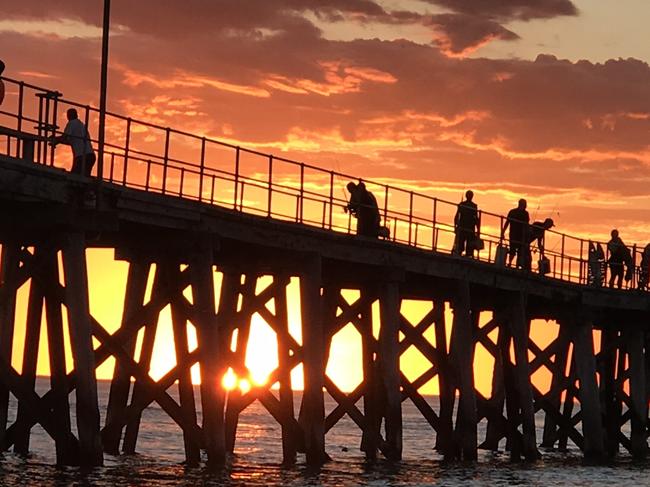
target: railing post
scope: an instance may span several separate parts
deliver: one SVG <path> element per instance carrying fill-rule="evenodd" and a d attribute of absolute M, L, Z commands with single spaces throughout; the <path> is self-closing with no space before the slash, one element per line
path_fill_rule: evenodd
<path fill-rule="evenodd" d="M 332 228 L 333 221 L 334 201 L 334 172 L 330 170 L 330 181 L 329 202 L 330 206 L 329 219 L 329 226 L 328 224 L 330 231 Z"/>
<path fill-rule="evenodd" d="M 113 182 L 114 173 L 115 153 L 113 152 L 111 152 L 111 162 L 109 176 L 109 181 L 112 182 Z"/>
<path fill-rule="evenodd" d="M 564 279 L 564 234 L 562 234 L 562 250 L 560 253 L 560 279 Z"/>
<path fill-rule="evenodd" d="M 43 135 L 46 139 L 49 135 L 49 129 L 50 107 L 50 93 L 46 92 L 43 96 L 45 107 L 44 122 L 42 119 L 40 122 L 43 126 Z M 48 147 L 46 143 L 43 143 L 43 163 L 48 166 Z M 53 161 L 51 160 L 49 165 L 53 165 Z M 51 149 L 53 152 L 53 147 Z"/>
<path fill-rule="evenodd" d="M 388 225 L 388 196 L 389 198 L 388 184 L 383 187 L 385 188 L 384 201 L 384 223 L 387 227 Z"/>
<path fill-rule="evenodd" d="M 37 134 L 39 137 L 43 137 L 43 121 L 42 123 L 43 117 L 43 97 L 37 94 L 39 101 L 38 115 L 37 130 Z M 37 156 L 35 162 L 39 163 L 43 163 L 42 158 L 42 151 L 41 147 L 43 142 L 40 139 L 37 144 L 37 148 L 36 152 Z"/>
<path fill-rule="evenodd" d="M 203 182 L 205 169 L 205 162 L 206 142 L 206 138 L 203 136 L 201 140 L 201 154 L 200 159 L 199 182 L 199 201 L 202 201 L 203 186 Z"/>
<path fill-rule="evenodd" d="M 437 233 L 436 229 L 437 219 L 437 198 L 433 198 L 432 222 L 432 250 L 436 252 L 437 246 Z"/>
<path fill-rule="evenodd" d="M 235 165 L 234 186 L 234 195 L 233 206 L 236 211 L 237 209 L 238 194 L 239 186 L 239 176 L 240 154 L 240 148 L 239 145 L 236 149 Z"/>
<path fill-rule="evenodd" d="M 409 226 L 408 237 L 408 244 L 411 245 L 412 237 L 412 231 L 413 209 L 413 203 L 414 195 L 413 191 L 410 191 L 409 196 L 409 209 L 408 222 Z"/>
<path fill-rule="evenodd" d="M 582 284 L 583 280 L 583 267 L 584 257 L 583 252 L 584 254 L 584 240 L 580 239 L 580 248 L 579 269 L 579 275 L 578 279 L 580 284 Z"/>
<path fill-rule="evenodd" d="M 125 146 L 124 155 L 123 178 L 122 182 L 125 187 L 127 184 L 127 172 L 130 146 L 131 128 L 132 120 L 130 116 L 127 120 Z"/>
<path fill-rule="evenodd" d="M 303 224 L 303 216 L 304 194 L 304 163 L 300 163 L 300 191 L 299 214 L 299 222 Z"/>
<path fill-rule="evenodd" d="M 24 82 L 20 80 L 19 84 L 18 107 L 17 131 L 22 131 L 23 114 L 24 104 Z M 16 141 L 16 158 L 22 158 L 22 141 L 19 137 Z"/>
<path fill-rule="evenodd" d="M 163 164 L 163 170 L 162 193 L 165 194 L 166 192 L 166 184 L 167 172 L 169 152 L 170 134 L 170 129 L 169 127 L 165 129 L 166 134 L 165 137 L 165 144 Z"/>
<path fill-rule="evenodd" d="M 272 210 L 272 189 L 273 167 L 273 155 L 269 155 L 268 174 L 268 184 L 267 207 L 267 216 L 271 218 Z"/>
<path fill-rule="evenodd" d="M 631 283 L 632 289 L 634 289 L 638 286 L 636 285 L 637 281 L 637 276 L 636 261 L 637 247 L 636 242 L 634 245 L 633 243 L 631 268 L 632 270 L 632 279 Z"/>

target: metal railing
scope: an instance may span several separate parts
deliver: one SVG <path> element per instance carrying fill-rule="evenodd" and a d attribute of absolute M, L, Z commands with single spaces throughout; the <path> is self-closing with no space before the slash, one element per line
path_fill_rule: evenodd
<path fill-rule="evenodd" d="M 351 214 L 343 211 L 348 202 L 343 188 L 346 182 L 358 180 L 354 176 L 178 130 L 110 112 L 106 115 L 106 140 L 102 179 L 114 184 L 194 200 L 248 213 L 344 233 L 354 233 Z M 4 153 L 24 157 L 26 143 L 33 144 L 33 163 L 65 168 L 71 164 L 71 156 L 58 152 L 46 142 L 61 131 L 58 122 L 68 108 L 76 108 L 91 134 L 96 133 L 99 116 L 96 108 L 66 99 L 61 93 L 9 78 L 2 78 L 6 86 L 6 98 L 0 109 L 0 125 L 12 130 L 5 132 Z M 455 237 L 454 218 L 458 205 L 433 196 L 374 181 L 364 180 L 366 187 L 376 196 L 383 224 L 390 230 L 390 240 L 394 243 L 442 253 L 454 253 Z M 547 277 L 585 285 L 606 285 L 610 271 L 604 260 L 589 259 L 589 244 L 595 242 L 547 229 L 544 255 L 551 262 Z M 498 248 L 507 244 L 500 234 L 507 218 L 501 215 L 479 210 L 479 234 L 485 249 L 474 253 L 475 259 L 495 264 Z M 636 289 L 639 285 L 641 250 L 635 244 L 631 249 L 630 267 L 633 271 L 623 283 L 624 288 Z"/>

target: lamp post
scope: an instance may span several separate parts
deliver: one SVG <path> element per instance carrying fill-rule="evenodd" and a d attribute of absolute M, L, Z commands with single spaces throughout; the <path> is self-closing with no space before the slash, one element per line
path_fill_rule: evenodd
<path fill-rule="evenodd" d="M 105 138 L 105 121 L 106 117 L 107 85 L 108 64 L 109 42 L 110 18 L 110 0 L 104 0 L 103 26 L 102 35 L 102 49 L 101 66 L 100 89 L 99 124 L 98 143 L 98 156 L 97 175 L 98 185 L 101 185 L 103 177 L 103 166 Z M 99 191 L 97 200 L 99 204 Z"/>

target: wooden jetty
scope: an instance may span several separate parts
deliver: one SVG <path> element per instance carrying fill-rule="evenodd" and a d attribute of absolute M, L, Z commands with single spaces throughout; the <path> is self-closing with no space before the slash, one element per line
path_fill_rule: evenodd
<path fill-rule="evenodd" d="M 221 467 L 235 447 L 239 414 L 258 400 L 281 427 L 284 463 L 292 464 L 301 452 L 312 466 L 327 461 L 326 434 L 346 414 L 362 431 L 361 447 L 367 458 L 402 459 L 402 402 L 411 400 L 430 425 L 437 447 L 446 459 L 476 460 L 478 449 L 508 448 L 512 459 L 536 460 L 542 447 L 565 449 L 571 441 L 590 459 L 604 459 L 624 450 L 639 458 L 647 453 L 650 294 L 635 290 L 614 290 L 587 285 L 587 258 L 563 253 L 549 277 L 495 265 L 492 252 L 485 260 L 461 258 L 434 244 L 439 223 L 433 217 L 433 249 L 419 245 L 411 192 L 411 210 L 399 220 L 408 222 L 409 242 L 360 238 L 333 227 L 334 209 L 340 204 L 330 194 L 323 207 L 321 226 L 307 220 L 307 186 L 291 188 L 297 202 L 295 220 L 273 218 L 271 175 L 268 184 L 268 211 L 247 212 L 242 203 L 244 186 L 238 172 L 228 176 L 235 184 L 231 207 L 218 203 L 203 182 L 209 181 L 202 151 L 198 197 L 169 190 L 164 176 L 154 184 L 151 159 L 140 155 L 142 181 L 133 184 L 126 174 L 129 158 L 138 159 L 128 141 L 112 154 L 101 184 L 48 165 L 48 149 L 42 141 L 55 124 L 39 123 L 40 133 L 29 135 L 37 147 L 26 156 L 20 152 L 22 126 L 6 136 L 14 142 L 0 159 L 0 242 L 2 246 L 0 300 L 0 445 L 27 454 L 31 428 L 39 423 L 54 440 L 58 464 L 101 465 L 104 454 L 135 453 L 142 411 L 154 402 L 182 429 L 187 463 L 197 465 L 204 450 L 209 466 Z M 85 249 L 112 248 L 116 259 L 128 263 L 127 287 L 121 299 L 124 311 L 119 329 L 112 334 L 90 313 Z M 216 384 L 229 368 L 245 377 L 245 357 L 252 316 L 258 313 L 276 333 L 279 364 L 266 385 L 228 393 Z M 325 374 L 332 337 L 349 323 L 361 334 L 363 381 L 353 392 L 345 393 Z M 149 374 L 159 313 L 170 305 L 177 365 L 156 382 Z M 51 375 L 51 390 L 40 397 L 35 391 L 35 376 L 42 320 L 46 325 Z M 476 389 L 473 367 L 475 352 L 479 344 L 493 357 L 492 394 L 486 398 Z M 112 357 L 116 362 L 104 424 L 100 424 L 95 369 Z M 302 338 L 298 342 L 289 331 L 287 288 L 292 277 L 299 279 Z M 29 282 L 25 343 L 14 341 L 17 289 Z M 410 381 L 400 369 L 400 357 L 414 346 L 428 362 L 422 375 Z M 549 344 L 536 344 L 530 332 L 532 319 L 557 321 L 559 333 Z M 410 322 L 400 309 L 405 299 L 427 302 L 431 310 L 418 322 Z M 170 129 L 162 129 L 167 138 L 159 167 L 187 178 L 194 168 L 180 174 L 169 155 Z M 299 405 L 294 399 L 290 372 L 301 364 L 304 371 L 304 391 Z M 439 406 L 434 407 L 419 390 L 434 378 L 441 385 Z M 531 377 L 542 367 L 553 375 L 550 390 L 540 392 Z M 197 363 L 201 372 L 200 398 L 194 396 L 189 369 Z M 67 325 L 74 369 L 67 373 L 63 342 Z M 11 366 L 12 349 L 24 346 L 21 373 Z M 18 399 L 18 416 L 8 424 L 9 394 Z M 187 323 L 196 329 L 198 348 L 188 349 Z M 71 423 L 69 396 L 76 394 L 76 432 Z M 379 333 L 373 333 L 372 306 L 379 303 Z M 536 436 L 535 415 L 544 414 L 543 437 Z M 338 404 L 326 415 L 325 393 Z M 350 303 L 342 292 L 358 289 L 358 298 Z M 56 95 L 41 97 L 42 103 L 63 103 Z M 215 301 L 215 274 L 218 270 L 223 276 Z M 137 333 L 143 333 L 141 353 L 135 354 Z M 155 272 L 151 293 L 145 292 L 151 269 Z M 486 437 L 478 436 L 478 423 L 487 422 Z M 273 277 L 265 288 L 257 284 L 262 276 Z M 197 400 L 203 411 L 201 423 L 197 419 Z M 93 189 L 100 204 L 86 198 Z M 454 311 L 452 323 L 446 322 L 447 309 Z M 169 394 L 177 386 L 179 402 Z M 239 163 L 242 149 L 233 148 Z"/>

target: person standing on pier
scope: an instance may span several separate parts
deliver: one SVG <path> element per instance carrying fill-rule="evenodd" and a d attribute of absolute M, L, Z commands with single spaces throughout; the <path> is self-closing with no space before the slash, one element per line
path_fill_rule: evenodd
<path fill-rule="evenodd" d="M 611 239 L 606 246 L 609 253 L 609 257 L 608 261 L 610 270 L 609 288 L 614 287 L 614 283 L 616 282 L 616 287 L 620 289 L 621 288 L 624 275 L 624 263 L 628 260 L 629 250 L 619 236 L 619 232 L 616 228 L 611 231 Z"/>
<path fill-rule="evenodd" d="M 372 237 L 378 237 L 380 228 L 380 218 L 378 206 L 375 196 L 368 190 L 362 181 L 357 184 L 350 182 L 347 186 L 350 196 L 350 200 L 344 210 L 349 211 L 351 215 L 357 218 L 357 235 Z"/>
<path fill-rule="evenodd" d="M 68 121 L 62 136 L 52 138 L 51 144 L 55 146 L 60 143 L 70 145 L 73 153 L 73 165 L 71 171 L 72 173 L 90 176 L 94 165 L 96 161 L 96 156 L 92 147 L 90 135 L 87 128 L 84 123 L 79 120 L 77 110 L 73 108 L 67 109 L 67 117 Z"/>
<path fill-rule="evenodd" d="M 554 226 L 554 222 L 551 218 L 547 218 L 543 222 L 537 221 L 531 224 L 529 230 L 526 248 L 528 265 L 530 266 L 532 262 L 531 244 L 536 241 L 539 252 L 539 262 L 538 262 L 540 274 L 547 274 L 550 270 L 550 261 L 547 265 L 548 260 L 544 254 L 545 231 L 550 229 Z"/>
<path fill-rule="evenodd" d="M 479 222 L 477 205 L 473 201 L 474 191 L 468 190 L 465 194 L 466 199 L 458 204 L 457 210 L 454 221 L 456 237 L 456 243 L 454 252 L 462 256 L 464 251 L 466 256 L 472 257 L 474 253 L 474 242 L 477 238 L 478 220 Z"/>
<path fill-rule="evenodd" d="M 517 208 L 510 210 L 501 233 L 501 238 L 504 238 L 506 230 L 509 228 L 509 265 L 511 265 L 515 256 L 517 256 L 516 267 L 530 270 L 530 264 L 527 253 L 525 250 L 528 245 L 528 230 L 530 217 L 526 209 L 528 202 L 524 199 L 520 199 Z"/>

